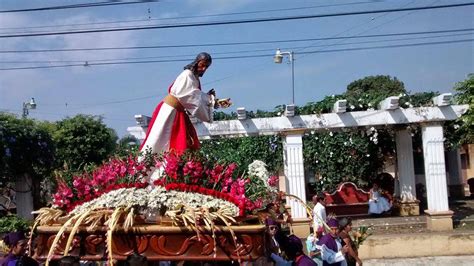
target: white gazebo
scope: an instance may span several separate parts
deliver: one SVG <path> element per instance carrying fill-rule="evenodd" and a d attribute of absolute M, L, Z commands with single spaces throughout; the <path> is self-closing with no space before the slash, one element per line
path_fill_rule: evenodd
<path fill-rule="evenodd" d="M 319 130 L 339 130 L 343 128 L 376 127 L 417 124 L 421 126 L 428 209 L 424 211 L 428 216 L 428 228 L 432 230 L 443 230 L 452 229 L 452 212 L 448 206 L 448 194 L 443 131 L 443 122 L 456 119 L 468 110 L 468 105 L 449 105 L 451 94 L 447 93 L 433 98 L 434 106 L 402 109 L 398 106 L 399 98 L 395 96 L 389 97 L 380 103 L 379 110 L 374 110 L 351 112 L 346 112 L 346 100 L 340 100 L 335 103 L 332 113 L 294 116 L 294 105 L 288 105 L 284 115 L 278 117 L 247 119 L 243 108 L 238 108 L 238 119 L 208 123 L 195 121 L 195 126 L 200 139 L 210 139 L 216 137 L 236 137 L 279 134 L 283 136 L 284 170 L 288 192 L 302 199 L 306 198 L 303 156 L 303 143 L 302 138 L 305 132 Z M 411 133 L 404 127 L 396 131 L 396 146 L 398 163 L 398 175 L 399 190 L 396 196 L 403 199 L 404 203 L 411 204 L 416 200 L 415 179 Z M 296 223 L 295 230 L 303 230 L 298 234 L 304 236 L 308 221 L 304 207 L 293 200 L 289 199 L 292 215 Z M 141 140 L 145 137 L 147 123 L 143 116 L 135 116 L 142 118 L 139 125 L 127 128 L 130 133 Z"/>

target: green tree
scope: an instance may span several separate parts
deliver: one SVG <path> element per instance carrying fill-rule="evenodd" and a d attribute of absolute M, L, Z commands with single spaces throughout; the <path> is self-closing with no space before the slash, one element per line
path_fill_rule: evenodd
<path fill-rule="evenodd" d="M 51 173 L 54 157 L 54 145 L 50 133 L 35 120 L 27 119 L 20 119 L 10 114 L 0 113 L 0 177 L 7 181 L 12 181 L 16 177 L 22 175 L 27 174 L 34 178 L 40 178 Z"/>
<path fill-rule="evenodd" d="M 399 81 L 396 77 L 393 78 L 387 75 L 378 75 L 376 76 L 370 76 L 351 82 L 347 87 L 345 95 L 349 103 L 354 106 L 353 110 L 359 110 L 374 107 L 381 101 L 387 97 L 406 94 L 406 91 L 403 82 Z"/>
<path fill-rule="evenodd" d="M 247 170 L 247 166 L 255 160 L 260 160 L 266 163 L 268 167 L 268 170 L 275 173 L 281 169 L 283 164 L 283 158 L 282 146 L 280 138 L 276 136 L 257 136 L 253 137 L 227 138 L 208 140 L 203 141 L 202 144 L 201 152 L 207 156 L 211 156 L 214 161 L 229 163 L 235 162 L 239 167 L 238 171 L 242 173 Z"/>
<path fill-rule="evenodd" d="M 466 104 L 470 106 L 466 113 L 462 115 L 460 119 L 457 121 L 457 133 L 459 136 L 459 144 L 470 144 L 474 143 L 474 75 L 471 74 L 465 81 L 459 82 L 455 85 L 454 90 L 457 91 L 456 100 L 457 104 Z"/>
<path fill-rule="evenodd" d="M 35 199 L 40 199 L 40 182 L 46 177 L 50 176 L 53 170 L 54 160 L 55 146 L 51 135 L 41 122 L 29 119 L 20 119 L 13 115 L 4 113 L 0 113 L 0 187 L 4 187 L 8 183 L 13 183 L 23 177 L 31 178 L 31 191 Z M 33 201 L 34 207 L 40 207 L 40 200 Z"/>
<path fill-rule="evenodd" d="M 71 118 L 67 118 L 56 123 L 56 129 L 53 134 L 53 138 L 56 144 L 57 151 L 56 155 L 57 167 L 67 165 L 69 170 L 78 170 L 88 164 L 99 164 L 114 153 L 116 146 L 117 136 L 114 130 L 105 125 L 100 117 L 87 115 L 78 115 Z"/>
<path fill-rule="evenodd" d="M 137 154 L 140 146 L 140 141 L 135 137 L 131 135 L 126 135 L 120 139 L 117 144 L 117 148 L 115 152 L 116 155 L 120 157 L 125 157 L 130 155 L 131 154 Z"/>

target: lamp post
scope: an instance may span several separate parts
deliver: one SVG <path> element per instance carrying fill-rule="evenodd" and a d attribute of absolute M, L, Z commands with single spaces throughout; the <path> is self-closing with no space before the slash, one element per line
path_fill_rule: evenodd
<path fill-rule="evenodd" d="M 22 118 L 26 118 L 28 116 L 29 112 L 28 110 L 33 109 L 31 110 L 36 109 L 37 104 L 36 103 L 34 99 L 35 98 L 30 98 L 32 99 L 28 102 L 23 102 L 23 111 Z"/>
<path fill-rule="evenodd" d="M 279 49 L 277 49 L 275 54 L 274 57 L 274 62 L 278 64 L 281 64 L 282 62 L 283 56 L 286 55 L 288 56 L 291 64 L 292 74 L 292 104 L 296 103 L 295 102 L 295 98 L 294 81 L 294 52 L 292 51 L 281 52 L 281 50 Z"/>

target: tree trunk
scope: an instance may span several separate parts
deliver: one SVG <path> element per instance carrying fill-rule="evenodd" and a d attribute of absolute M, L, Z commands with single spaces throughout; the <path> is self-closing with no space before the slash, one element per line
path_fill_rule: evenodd
<path fill-rule="evenodd" d="M 17 214 L 19 217 L 31 220 L 34 218 L 31 212 L 33 211 L 33 192 L 32 194 L 33 189 L 32 178 L 27 174 L 18 177 L 15 182 L 15 193 L 16 191 L 15 199 L 16 197 Z"/>

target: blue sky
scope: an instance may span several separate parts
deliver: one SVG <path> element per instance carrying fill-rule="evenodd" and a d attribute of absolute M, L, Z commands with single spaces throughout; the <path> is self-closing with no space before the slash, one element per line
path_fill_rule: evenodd
<path fill-rule="evenodd" d="M 237 108 L 272 110 L 274 106 L 291 102 L 291 64 L 274 64 L 271 56 L 277 48 L 295 52 L 295 95 L 297 105 L 320 100 L 326 95 L 343 93 L 350 82 L 366 76 L 382 74 L 394 76 L 404 82 L 407 90 L 414 92 L 423 91 L 450 92 L 455 82 L 465 80 L 467 73 L 474 73 L 474 45 L 472 41 L 436 45 L 350 51 L 324 52 L 328 50 L 427 42 L 473 39 L 474 31 L 467 31 L 434 38 L 386 41 L 390 39 L 411 38 L 420 36 L 407 36 L 281 43 L 270 43 L 254 45 L 212 46 L 179 48 L 64 52 L 20 53 L 0 53 L 0 68 L 92 63 L 96 60 L 112 60 L 131 61 L 193 58 L 200 51 L 207 51 L 216 58 L 202 80 L 204 90 L 215 88 L 219 97 L 231 97 L 234 104 L 230 110 Z M 9 111 L 20 115 L 23 102 L 34 96 L 38 105 L 37 109 L 30 112 L 30 118 L 55 121 L 80 113 L 104 116 L 104 122 L 122 136 L 126 134 L 126 128 L 135 124 L 133 116 L 137 114 L 151 114 L 155 106 L 165 94 L 169 85 L 188 62 L 169 62 L 165 63 L 133 64 L 0 71 L 0 111 Z M 348 16 L 246 24 L 66 35 L 10 38 L 0 38 L 0 50 L 56 49 L 225 43 L 299 39 L 474 28 L 474 6 L 443 9 Z M 154 3 L 30 12 L 0 13 L 0 35 L 39 31 L 58 31 L 110 27 L 204 22 L 321 14 L 471 2 L 467 0 L 392 0 L 378 1 L 350 0 L 318 1 L 184 0 L 166 1 Z M 74 1 L 48 1 L 0 0 L 0 10 L 7 10 L 92 2 L 91 0 Z M 312 54 L 298 54 L 309 51 L 321 52 Z M 216 59 L 229 56 L 235 59 Z M 121 23 L 96 24 L 117 21 Z M 265 54 L 270 56 L 249 57 Z"/>

